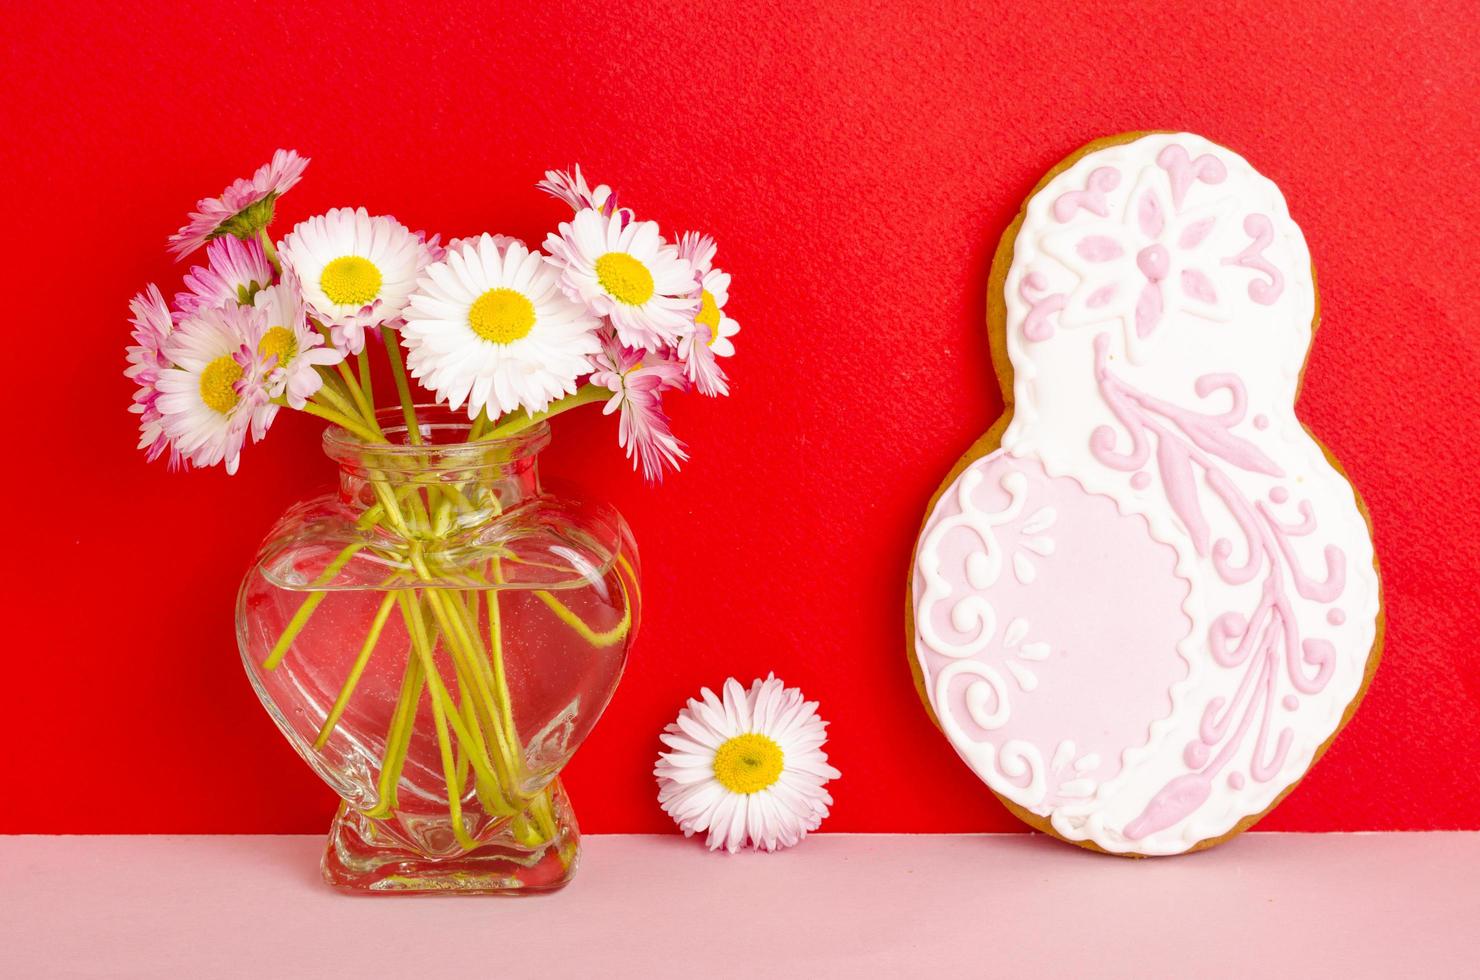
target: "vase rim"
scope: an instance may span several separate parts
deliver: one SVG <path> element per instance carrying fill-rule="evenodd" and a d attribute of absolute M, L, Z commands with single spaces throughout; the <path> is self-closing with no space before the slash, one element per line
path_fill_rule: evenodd
<path fill-rule="evenodd" d="M 441 404 L 418 404 L 414 407 L 421 444 L 413 444 L 407 436 L 410 430 L 400 406 L 378 410 L 375 417 L 388 442 L 370 442 L 338 426 L 331 425 L 323 432 L 322 443 L 326 455 L 340 463 L 359 463 L 370 453 L 382 464 L 402 461 L 415 468 L 479 465 L 511 462 L 534 455 L 548 445 L 550 438 L 549 421 L 541 420 L 514 434 L 468 441 L 472 423 L 463 412 L 452 410 Z"/>

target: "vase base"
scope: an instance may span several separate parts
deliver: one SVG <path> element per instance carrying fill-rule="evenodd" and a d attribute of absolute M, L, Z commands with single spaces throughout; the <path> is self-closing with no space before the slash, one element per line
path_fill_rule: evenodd
<path fill-rule="evenodd" d="M 426 854 L 409 845 L 400 835 L 391 835 L 380 821 L 367 817 L 342 803 L 331 827 L 321 866 L 324 881 L 338 889 L 362 894 L 435 894 L 530 895 L 559 890 L 573 878 L 578 860 L 579 834 L 569 802 L 556 783 L 548 796 L 555 833 L 532 845 L 517 840 L 509 823 L 476 849 L 443 856 Z"/>

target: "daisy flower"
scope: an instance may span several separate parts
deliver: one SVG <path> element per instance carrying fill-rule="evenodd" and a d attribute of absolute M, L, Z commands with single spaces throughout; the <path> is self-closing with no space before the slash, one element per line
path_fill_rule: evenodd
<path fill-rule="evenodd" d="M 558 233 L 551 233 L 545 243 L 553 264 L 561 271 L 561 285 L 570 297 L 583 303 L 600 316 L 610 317 L 624 346 L 653 350 L 672 345 L 692 324 L 701 303 L 695 293 L 692 267 L 660 236 L 655 221 L 625 223 L 621 214 L 605 215 L 589 207 L 577 213 L 571 222 L 560 224 Z"/>
<path fill-rule="evenodd" d="M 255 307 L 263 312 L 263 333 L 257 349 L 266 377 L 265 384 L 270 397 L 283 399 L 293 409 L 301 409 L 322 385 L 323 380 L 316 367 L 336 365 L 344 358 L 338 350 L 325 345 L 320 334 L 310 326 L 299 286 L 291 271 L 286 271 L 282 282 L 261 291 L 255 296 Z"/>
<path fill-rule="evenodd" d="M 177 447 L 172 447 L 162 425 L 163 416 L 158 405 L 160 394 L 158 384 L 160 376 L 172 366 L 163 349 L 174 328 L 173 317 L 158 288 L 152 284 L 130 301 L 133 344 L 126 348 L 128 366 L 124 375 L 139 385 L 129 410 L 140 417 L 140 437 L 138 448 L 145 451 L 147 460 L 153 462 L 167 447 L 171 449 L 170 466 L 172 470 L 185 464 Z"/>
<path fill-rule="evenodd" d="M 448 247 L 441 244 L 441 233 L 429 235 L 425 230 L 419 230 L 413 233 L 425 251 L 425 262 L 428 264 L 445 260 Z"/>
<path fill-rule="evenodd" d="M 654 772 L 659 784 L 659 802 L 687 837 L 708 830 L 707 847 L 735 852 L 744 846 L 770 851 L 797 844 L 827 816 L 832 799 L 823 786 L 840 775 L 821 749 L 826 740 L 825 723 L 816 714 L 817 703 L 805 701 L 799 689 L 787 688 L 772 673 L 765 681 L 755 680 L 748 692 L 732 677 L 724 683 L 722 700 L 706 687 L 698 700 L 692 698 L 660 738 L 669 751 L 661 752 Z"/>
<path fill-rule="evenodd" d="M 693 327 L 679 339 L 678 354 L 685 367 L 686 375 L 700 393 L 709 396 L 728 395 L 728 388 L 724 373 L 717 363 L 717 356 L 730 357 L 736 350 L 730 338 L 739 332 L 739 325 L 723 313 L 728 298 L 730 275 L 712 265 L 718 247 L 710 236 L 690 231 L 679 237 L 678 254 L 692 265 L 700 292 L 700 306 L 694 317 Z"/>
<path fill-rule="evenodd" d="M 183 280 L 186 290 L 175 295 L 175 306 L 182 316 L 190 315 L 202 308 L 219 306 L 231 303 L 250 305 L 257 291 L 274 281 L 275 272 L 260 243 L 254 240 L 242 241 L 230 235 L 211 241 L 206 248 L 207 266 L 194 266 Z"/>
<path fill-rule="evenodd" d="M 594 209 L 605 215 L 610 215 L 616 210 L 616 194 L 609 186 L 602 184 L 593 189 L 589 187 L 578 164 L 570 171 L 546 170 L 545 179 L 536 184 L 536 188 L 564 202 L 576 212 L 589 208 Z"/>
<path fill-rule="evenodd" d="M 589 379 L 593 385 L 607 388 L 614 393 L 604 406 L 603 413 L 609 415 L 619 410 L 619 446 L 624 447 L 636 470 L 640 461 L 645 479 L 654 483 L 661 479 L 664 463 L 677 471 L 681 461 L 688 458 L 684 444 L 672 434 L 668 418 L 662 408 L 662 392 L 669 388 L 681 389 L 684 385 L 683 367 L 663 355 L 622 347 L 613 337 L 608 339 L 601 354 L 596 359 L 597 368 Z"/>
<path fill-rule="evenodd" d="M 491 238 L 500 255 L 504 254 L 510 245 L 517 244 L 528 249 L 527 245 L 520 239 L 513 236 L 501 234 L 485 234 L 485 235 L 451 239 L 443 252 L 443 257 L 434 259 L 434 261 L 444 261 L 447 252 L 458 249 L 465 245 L 478 243 L 484 237 Z"/>
<path fill-rule="evenodd" d="M 596 320 L 585 307 L 566 296 L 559 287 L 559 276 L 543 254 L 512 241 L 501 246 L 492 235 L 450 247 L 446 262 L 429 265 L 410 298 L 402 334 L 410 373 L 456 410 L 466 402 L 468 417 L 475 420 L 486 407 L 491 418 L 521 407 L 531 414 L 544 410 L 554 398 L 577 391 L 576 380 L 591 370 L 590 356 L 600 350 Z"/>
<path fill-rule="evenodd" d="M 218 198 L 201 199 L 185 225 L 169 240 L 171 253 L 180 259 L 194 251 L 206 242 L 226 234 L 242 238 L 253 238 L 271 222 L 277 198 L 297 184 L 310 160 L 292 150 L 278 149 L 271 161 L 258 169 L 252 177 L 235 180 Z"/>
<path fill-rule="evenodd" d="M 279 246 L 280 259 L 297 275 L 310 314 L 330 328 L 335 347 L 352 356 L 364 350 L 364 329 L 398 325 L 409 296 L 429 258 L 426 244 L 392 216 L 370 216 L 365 209 L 338 208 L 299 223 Z"/>
<path fill-rule="evenodd" d="M 235 474 L 246 435 L 251 430 L 255 442 L 261 438 L 272 417 L 257 349 L 262 341 L 264 313 L 252 307 L 232 306 L 203 309 L 181 321 L 167 339 L 164 352 L 174 366 L 162 372 L 158 382 L 162 426 L 172 445 L 191 463 L 202 468 L 224 462 L 227 472 Z"/>

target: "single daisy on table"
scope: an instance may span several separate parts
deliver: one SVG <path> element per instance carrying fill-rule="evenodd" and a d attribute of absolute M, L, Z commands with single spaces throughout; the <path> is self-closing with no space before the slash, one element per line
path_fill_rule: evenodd
<path fill-rule="evenodd" d="M 247 432 L 259 441 L 272 419 L 259 350 L 263 332 L 263 312 L 252 307 L 230 306 L 204 309 L 181 321 L 167 339 L 164 352 L 174 366 L 162 372 L 158 384 L 163 429 L 173 447 L 194 466 L 205 467 L 224 462 L 227 472 L 235 474 Z"/>
<path fill-rule="evenodd" d="M 700 306 L 694 317 L 693 328 L 679 337 L 678 356 L 685 366 L 686 375 L 700 393 L 711 397 L 729 394 L 726 377 L 716 358 L 732 356 L 736 352 L 731 338 L 739 332 L 739 325 L 724 313 L 731 277 L 712 264 L 718 247 L 710 236 L 694 232 L 688 232 L 679 237 L 678 254 L 692 265 L 700 293 Z"/>
<path fill-rule="evenodd" d="M 610 318 L 624 346 L 652 350 L 673 345 L 691 326 L 700 305 L 690 264 L 678 256 L 677 248 L 663 241 L 655 222 L 625 222 L 621 214 L 606 215 L 589 207 L 577 213 L 571 222 L 564 223 L 545 240 L 551 263 L 561 271 L 561 285 L 571 298 L 580 301 L 598 315 Z"/>
<path fill-rule="evenodd" d="M 593 209 L 610 216 L 616 210 L 616 194 L 609 186 L 602 184 L 593 189 L 589 186 L 578 164 L 569 171 L 546 170 L 545 179 L 536 184 L 536 188 L 564 202 L 576 212 L 589 208 Z"/>
<path fill-rule="evenodd" d="M 654 483 L 661 479 L 665 463 L 676 471 L 688 456 L 684 444 L 673 435 L 668 418 L 662 408 L 662 394 L 665 389 L 682 389 L 685 384 L 682 365 L 662 354 L 624 348 L 614 337 L 606 337 L 589 382 L 614 392 L 602 411 L 607 415 L 619 411 L 619 445 L 624 448 L 636 469 L 640 462 L 645 479 Z"/>
<path fill-rule="evenodd" d="M 426 244 L 392 216 L 372 216 L 363 208 L 337 208 L 299 223 L 285 238 L 277 250 L 285 268 L 291 268 L 298 278 L 310 314 L 330 329 L 335 347 L 351 356 L 363 351 L 365 328 L 398 327 L 406 302 L 430 256 Z"/>
<path fill-rule="evenodd" d="M 163 416 L 158 406 L 160 394 L 158 383 L 162 374 L 172 366 L 163 348 L 174 329 L 174 321 L 170 310 L 157 287 L 150 283 L 144 292 L 137 294 L 130 303 L 133 344 L 125 348 L 128 365 L 124 375 L 139 385 L 130 407 L 131 412 L 140 416 L 140 437 L 138 448 L 145 451 L 147 460 L 151 462 L 172 446 L 162 424 Z M 186 465 L 177 448 L 173 448 L 169 462 L 172 470 Z"/>
<path fill-rule="evenodd" d="M 183 279 L 186 290 L 175 294 L 175 305 L 180 315 L 187 316 L 202 308 L 219 306 L 231 303 L 250 306 L 257 292 L 273 281 L 275 272 L 260 243 L 254 240 L 242 241 L 230 235 L 211 241 L 206 247 L 207 266 L 193 266 Z"/>
<path fill-rule="evenodd" d="M 262 336 L 257 348 L 266 376 L 265 386 L 270 397 L 283 399 L 293 409 L 302 409 L 310 397 L 317 393 L 324 382 L 316 367 L 336 365 L 343 360 L 343 354 L 324 343 L 322 336 L 309 325 L 299 285 L 291 271 L 285 271 L 282 282 L 256 293 L 254 304 L 264 315 Z"/>
<path fill-rule="evenodd" d="M 558 274 L 538 251 L 531 252 L 521 243 L 484 234 L 480 239 L 455 243 L 444 262 L 429 265 L 410 298 L 401 333 L 410 373 L 456 410 L 466 402 L 468 418 L 475 419 L 486 409 L 490 418 L 521 408 L 532 414 L 545 410 L 554 399 L 575 392 L 577 379 L 591 371 L 590 356 L 600 350 L 597 319 L 560 289 Z"/>
<path fill-rule="evenodd" d="M 292 150 L 278 149 L 271 161 L 257 170 L 252 177 L 235 180 L 218 198 L 201 199 L 185 225 L 170 240 L 170 251 L 177 259 L 189 254 L 210 240 L 229 234 L 244 239 L 254 237 L 272 221 L 276 200 L 300 180 L 309 160 Z"/>
<path fill-rule="evenodd" d="M 772 674 L 746 691 L 734 678 L 726 679 L 722 699 L 705 687 L 699 699 L 691 699 L 660 738 L 669 751 L 661 752 L 654 772 L 659 784 L 659 802 L 687 837 L 707 830 L 707 847 L 733 853 L 745 846 L 770 851 L 797 844 L 827 816 L 832 799 L 823 786 L 840 775 L 822 750 L 826 723 L 816 715 L 817 703 L 805 701 L 799 689 L 787 688 Z"/>

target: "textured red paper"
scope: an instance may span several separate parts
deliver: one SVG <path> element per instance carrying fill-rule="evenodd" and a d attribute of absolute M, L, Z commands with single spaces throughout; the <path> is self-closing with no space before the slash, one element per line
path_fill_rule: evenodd
<path fill-rule="evenodd" d="M 290 145 L 315 158 L 304 183 L 283 201 L 279 234 L 308 213 L 351 202 L 456 236 L 490 227 L 538 240 L 562 211 L 531 188 L 543 168 L 578 161 L 667 228 L 711 230 L 735 279 L 731 311 L 743 325 L 729 402 L 676 402 L 676 424 L 695 460 L 659 490 L 645 489 L 617 453 L 613 426 L 594 412 L 560 422 L 545 471 L 585 483 L 625 511 L 643 548 L 648 610 L 626 681 L 568 777 L 583 827 L 599 831 L 664 830 L 650 775 L 659 730 L 698 687 L 774 671 L 822 702 L 841 779 L 829 830 L 955 831 L 1017 828 L 932 728 L 914 695 L 903 649 L 907 559 L 926 500 L 948 467 L 1000 411 L 983 329 L 986 269 L 998 236 L 1039 175 L 1085 140 L 1132 128 L 1188 128 L 1237 149 L 1284 188 L 1317 262 L 1325 318 L 1310 361 L 1301 414 L 1342 459 L 1372 508 L 1389 612 L 1387 652 L 1364 709 L 1314 773 L 1263 826 L 1288 830 L 1480 827 L 1479 496 L 1474 476 L 1480 396 L 1476 287 L 1480 17 L 1474 3 L 1259 3 L 1229 13 L 1212 5 L 1022 4 L 695 3 L 667 5 L 590 2 L 576 8 L 341 4 L 20 5 L 7 13 L 0 150 L 7 340 L 5 617 L 0 832 L 316 831 L 335 802 L 271 727 L 240 672 L 230 621 L 237 581 L 276 514 L 333 477 L 309 419 L 289 418 L 244 456 L 241 474 L 170 475 L 135 454 L 122 364 L 127 298 L 150 279 L 172 293 L 181 271 L 162 250 L 190 204 Z"/>

